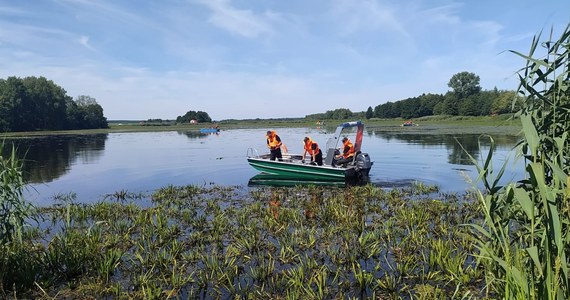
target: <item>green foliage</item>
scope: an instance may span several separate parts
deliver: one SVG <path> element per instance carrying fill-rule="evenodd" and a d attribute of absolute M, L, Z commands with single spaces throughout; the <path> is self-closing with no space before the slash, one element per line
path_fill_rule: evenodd
<path fill-rule="evenodd" d="M 368 119 L 372 118 L 374 115 L 374 113 L 372 107 L 369 106 L 365 114 L 365 118 Z"/>
<path fill-rule="evenodd" d="M 95 98 L 84 95 L 79 95 L 75 101 L 69 101 L 66 103 L 67 109 L 67 119 L 68 121 L 67 128 L 72 129 L 85 129 L 108 128 L 107 120 L 104 116 L 102 107 L 96 102 Z"/>
<path fill-rule="evenodd" d="M 23 78 L 9 77 L 5 80 L 0 78 L 0 131 L 23 131 L 46 130 L 107 128 L 107 122 L 103 114 L 103 109 L 96 103 L 95 99 L 88 96 L 80 96 L 76 102 L 66 95 L 66 91 L 52 81 L 42 77 L 30 77 Z"/>
<path fill-rule="evenodd" d="M 182 116 L 178 116 L 176 120 L 176 123 L 189 123 L 193 120 L 195 120 L 199 122 L 213 122 L 208 114 L 208 113 L 201 111 L 194 111 L 190 110 L 186 114 Z"/>
<path fill-rule="evenodd" d="M 478 166 L 480 177 L 487 191 L 478 193 L 479 202 L 485 217 L 483 225 L 471 225 L 478 245 L 481 264 L 485 269 L 489 291 L 504 299 L 570 299 L 569 273 L 570 237 L 569 231 L 570 219 L 570 146 L 568 133 L 570 129 L 570 33 L 570 24 L 558 39 L 554 39 L 552 32 L 547 42 L 538 43 L 541 35 L 535 36 L 528 55 L 512 51 L 527 61 L 526 66 L 519 71 L 520 84 L 519 91 L 527 100 L 517 114 L 521 121 L 524 135 L 517 149 L 526 162 L 526 178 L 517 183 L 504 186 L 499 185 L 506 164 L 496 173 L 492 166 L 492 146 L 482 166 Z M 540 44 L 544 54 L 537 53 Z"/>
<path fill-rule="evenodd" d="M 463 72 L 454 75 L 450 83 L 457 88 L 458 92 L 449 92 L 444 95 L 438 94 L 423 94 L 420 96 L 401 100 L 394 102 L 388 102 L 378 105 L 374 109 L 374 116 L 380 118 L 401 118 L 408 119 L 436 115 L 467 116 L 484 116 L 492 114 L 502 114 L 514 111 L 511 103 L 515 97 L 515 92 L 511 91 L 500 91 L 496 89 L 489 91 L 482 91 L 478 85 L 479 77 L 472 73 Z M 521 102 L 519 97 L 517 103 Z"/>
<path fill-rule="evenodd" d="M 42 271 L 40 260 L 41 260 L 36 245 L 30 242 L 12 241 L 4 244 L 0 244 L 0 297 L 6 300 L 6 295 L 2 293 L 2 288 L 18 290 L 27 290 L 34 287 L 34 282 L 36 282 L 38 273 Z"/>
<path fill-rule="evenodd" d="M 453 91 L 459 99 L 465 98 L 477 93 L 482 89 L 479 85 L 480 81 L 480 77 L 473 73 L 464 71 L 453 75 L 449 82 L 448 81 L 448 86 L 453 89 Z"/>
<path fill-rule="evenodd" d="M 348 109 L 344 108 L 340 108 L 340 109 L 331 110 L 327 111 L 323 114 L 317 114 L 307 115 L 306 118 L 316 120 L 324 120 L 322 119 L 331 120 L 343 120 L 353 118 L 357 116 L 353 112 Z"/>
<path fill-rule="evenodd" d="M 398 101 L 396 102 L 387 102 L 374 108 L 374 116 L 380 118 L 399 118 L 399 117 L 407 119 L 433 115 L 435 107 L 443 101 L 443 96 L 435 94 L 422 94 L 421 96 Z"/>
<path fill-rule="evenodd" d="M 7 156 L 2 155 L 4 145 L 3 141 L 0 145 L 0 245 L 12 241 L 16 236 L 21 237 L 21 231 L 25 221 L 29 217 L 31 213 L 32 206 L 23 199 L 23 192 L 25 184 L 23 179 L 22 168 L 22 162 L 16 157 L 16 150 L 13 145 L 11 153 Z"/>
<path fill-rule="evenodd" d="M 41 216 L 50 221 L 42 229 L 26 235 L 23 243 L 0 247 L 0 298 L 29 299 L 93 299 L 170 299 L 174 298 L 195 299 L 225 298 L 286 299 L 391 299 L 408 298 L 431 299 L 449 295 L 458 298 L 467 295 L 480 296 L 482 275 L 475 267 L 465 228 L 457 225 L 475 214 L 471 201 L 457 201 L 456 196 L 439 194 L 437 188 L 420 184 L 408 188 L 386 190 L 372 185 L 355 187 L 323 187 L 261 188 L 245 193 L 238 187 L 168 186 L 154 192 L 149 200 L 142 203 L 122 192 L 125 196 L 94 203 L 77 204 L 71 197 L 41 210 Z"/>

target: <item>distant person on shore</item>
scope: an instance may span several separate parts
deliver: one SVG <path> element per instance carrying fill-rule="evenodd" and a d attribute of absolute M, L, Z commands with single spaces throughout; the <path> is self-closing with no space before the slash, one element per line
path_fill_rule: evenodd
<path fill-rule="evenodd" d="M 322 152 L 318 146 L 317 142 L 312 141 L 310 137 L 305 137 L 304 140 L 304 152 L 302 156 L 302 161 L 304 162 L 305 157 L 307 153 L 310 155 L 311 159 L 311 164 L 315 164 L 315 163 L 320 166 L 324 165 L 323 164 L 322 159 Z"/>
<path fill-rule="evenodd" d="M 267 146 L 270 150 L 270 160 L 274 161 L 276 158 L 280 161 L 282 161 L 282 156 L 281 149 L 282 143 L 280 138 L 275 131 L 269 130 L 266 135 L 267 141 Z"/>
<path fill-rule="evenodd" d="M 334 157 L 332 165 L 334 166 L 337 165 L 343 165 L 352 161 L 355 153 L 354 145 L 353 145 L 348 137 L 344 137 L 342 140 L 343 146 L 343 153 Z"/>

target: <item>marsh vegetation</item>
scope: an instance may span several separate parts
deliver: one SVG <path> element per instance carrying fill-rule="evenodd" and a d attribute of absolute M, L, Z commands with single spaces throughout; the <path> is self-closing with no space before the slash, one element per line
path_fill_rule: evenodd
<path fill-rule="evenodd" d="M 25 229 L 23 239 L 2 244 L 2 296 L 7 297 L 102 297 L 160 299 L 171 297 L 190 298 L 273 298 L 414 297 L 430 299 L 444 295 L 469 296 L 484 296 L 482 271 L 477 266 L 467 228 L 459 225 L 472 222 L 478 215 L 476 205 L 467 198 L 439 193 L 435 187 L 418 184 L 412 188 L 385 190 L 371 186 L 342 188 L 318 187 L 275 188 L 267 187 L 246 192 L 236 187 L 169 186 L 158 190 L 148 198 L 123 191 L 111 195 L 104 201 L 88 205 L 74 203 L 74 195 L 58 195 L 56 205 L 39 209 L 34 213 L 42 224 Z"/>
<path fill-rule="evenodd" d="M 356 187 L 327 187 L 261 188 L 246 190 L 232 186 L 165 186 L 148 195 L 121 190 L 95 203 L 80 203 L 73 193 L 56 195 L 52 206 L 33 208 L 22 197 L 23 182 L 20 163 L 14 155 L 0 157 L 1 167 L 2 217 L 0 221 L 0 296 L 4 298 L 134 298 L 138 299 L 193 298 L 316 299 L 342 298 L 417 299 L 468 298 L 483 299 L 570 299 L 569 275 L 570 177 L 570 158 L 568 102 L 570 98 L 570 26 L 557 40 L 552 36 L 543 44 L 537 36 L 528 55 L 517 53 L 528 62 L 521 70 L 521 92 L 527 100 L 517 115 L 523 129 L 523 137 L 517 150 L 526 163 L 526 177 L 517 182 L 500 184 L 506 166 L 492 166 L 493 138 L 485 135 L 480 140 L 490 140 L 489 153 L 481 159 L 471 157 L 478 168 L 482 189 L 459 195 L 439 192 L 439 188 L 418 183 L 408 188 L 384 189 L 371 185 Z M 535 54 L 539 49 L 546 51 L 545 55 Z"/>

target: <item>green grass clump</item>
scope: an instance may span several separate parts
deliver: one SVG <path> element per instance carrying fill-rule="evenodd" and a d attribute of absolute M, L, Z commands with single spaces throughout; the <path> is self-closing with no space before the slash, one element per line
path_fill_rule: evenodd
<path fill-rule="evenodd" d="M 71 201 L 44 208 L 38 212 L 42 219 L 52 221 L 39 230 L 27 230 L 21 243 L 7 244 L 2 253 L 3 268 L 13 270 L 8 274 L 17 281 L 3 278 L 0 295 L 22 298 L 34 297 L 151 298 L 187 297 L 192 298 L 340 298 L 351 297 L 364 298 L 423 297 L 447 295 L 480 297 L 483 286 L 483 274 L 477 266 L 467 229 L 459 225 L 477 218 L 476 208 L 468 195 L 458 196 L 439 193 L 436 187 L 418 184 L 409 188 L 386 190 L 370 185 L 359 187 L 329 187 L 257 188 L 246 194 L 240 188 L 181 186 L 168 186 L 158 190 L 149 199 L 110 197 L 99 203 L 81 204 Z"/>

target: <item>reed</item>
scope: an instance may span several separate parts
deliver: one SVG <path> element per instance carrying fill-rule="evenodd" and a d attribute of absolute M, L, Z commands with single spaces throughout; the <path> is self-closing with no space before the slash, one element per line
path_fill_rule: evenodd
<path fill-rule="evenodd" d="M 483 224 L 471 224 L 479 253 L 479 260 L 485 271 L 487 294 L 497 298 L 518 299 L 570 299 L 569 268 L 570 235 L 568 235 L 570 222 L 569 206 L 570 184 L 570 145 L 568 137 L 570 126 L 570 24 L 557 39 L 552 31 L 546 41 L 541 42 L 541 33 L 534 37 L 529 53 L 512 52 L 526 60 L 526 66 L 518 72 L 520 80 L 519 92 L 526 99 L 516 116 L 521 120 L 523 137 L 516 151 L 525 161 L 526 178 L 504 186 L 499 184 L 505 165 L 497 171 L 491 166 L 493 142 L 488 154 L 478 166 L 479 176 L 485 187 L 485 191 L 478 191 L 477 196 L 484 219 Z"/>
<path fill-rule="evenodd" d="M 11 241 L 15 238 L 21 239 L 22 228 L 26 221 L 32 214 L 33 206 L 23 198 L 23 192 L 25 187 L 25 183 L 23 177 L 22 168 L 23 164 L 16 154 L 16 149 L 13 144 L 11 150 L 7 155 L 4 155 L 4 140 L 0 144 L 0 245 Z"/>

